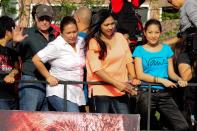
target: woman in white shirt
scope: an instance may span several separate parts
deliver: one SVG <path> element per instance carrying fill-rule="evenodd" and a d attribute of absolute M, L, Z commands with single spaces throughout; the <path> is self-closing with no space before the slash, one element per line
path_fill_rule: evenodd
<path fill-rule="evenodd" d="M 61 35 L 57 37 L 54 41 L 50 42 L 45 48 L 40 51 L 34 56 L 32 60 L 40 72 L 45 78 L 48 83 L 47 88 L 47 95 L 49 103 L 55 111 L 64 111 L 64 85 L 62 84 L 58 84 L 58 80 L 65 81 L 83 81 L 83 69 L 85 65 L 84 44 L 83 38 L 78 37 L 78 32 L 77 25 L 75 19 L 69 16 L 65 16 L 62 20 L 60 24 Z M 82 87 L 84 86 L 81 84 L 75 84 L 73 85 L 68 85 L 67 88 L 67 100 L 66 98 L 67 106 L 67 111 L 70 112 L 79 112 L 79 107 L 77 106 L 84 105 L 85 105 L 85 99 Z M 44 63 L 48 62 L 51 66 L 50 70 L 48 71 L 44 64 Z"/>

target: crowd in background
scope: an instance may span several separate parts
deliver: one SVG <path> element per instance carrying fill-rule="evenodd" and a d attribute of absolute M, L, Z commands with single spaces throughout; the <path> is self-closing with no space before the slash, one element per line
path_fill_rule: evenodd
<path fill-rule="evenodd" d="M 42 111 L 64 111 L 64 103 L 66 102 L 68 112 L 80 112 L 111 113 L 123 114 L 138 113 L 141 115 L 141 129 L 146 129 L 147 123 L 148 101 L 148 90 L 150 87 L 145 83 L 153 83 L 159 85 L 151 86 L 151 129 L 157 129 L 166 128 L 181 131 L 185 131 L 192 130 L 193 122 L 191 117 L 196 118 L 196 87 L 188 87 L 188 81 L 197 82 L 194 74 L 192 62 L 186 52 L 181 52 L 179 48 L 183 47 L 180 43 L 176 44 L 174 51 L 171 46 L 173 39 L 162 43 L 159 38 L 162 32 L 162 27 L 160 21 L 153 19 L 148 20 L 144 27 L 143 33 L 144 37 L 143 44 L 138 45 L 135 49 L 131 49 L 129 44 L 130 40 L 128 40 L 129 32 L 124 30 L 116 29 L 117 24 L 121 27 L 119 22 L 112 12 L 114 10 L 102 9 L 93 14 L 89 8 L 85 7 L 81 7 L 74 12 L 73 16 L 66 16 L 62 18 L 59 27 L 52 24 L 53 12 L 52 7 L 42 4 L 34 6 L 32 13 L 34 20 L 34 25 L 29 28 L 22 28 L 16 25 L 13 19 L 7 16 L 0 16 L 0 75 L 1 79 L 0 98 L 0 109 L 9 110 Z M 71 81 L 106 82 L 109 84 L 99 85 L 75 84 L 67 86 L 67 97 L 64 99 L 64 85 L 59 83 L 59 81 Z M 44 80 L 48 83 L 16 83 L 17 80 L 36 80 L 40 81 Z M 175 5 L 182 1 L 181 8 L 184 4 L 183 0 L 179 0 L 175 2 L 172 0 L 168 1 Z M 156 111 L 161 115 L 159 120 L 155 117 Z"/>

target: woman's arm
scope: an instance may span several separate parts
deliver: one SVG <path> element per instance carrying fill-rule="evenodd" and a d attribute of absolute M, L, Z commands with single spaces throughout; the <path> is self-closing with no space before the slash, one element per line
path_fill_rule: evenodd
<path fill-rule="evenodd" d="M 117 80 L 113 79 L 113 77 L 111 76 L 103 70 L 98 70 L 100 71 L 96 71 L 95 74 L 101 78 L 102 78 L 103 81 L 111 84 L 115 86 L 118 90 L 123 91 L 125 91 L 131 94 L 132 95 L 136 95 L 137 93 L 137 92 L 131 89 L 129 84 L 121 82 L 120 82 Z"/>
<path fill-rule="evenodd" d="M 141 84 L 141 81 L 137 79 L 137 78 L 134 65 L 131 61 L 131 63 L 129 63 L 126 65 L 127 67 L 128 72 L 131 79 L 131 83 L 129 83 L 133 85 L 137 85 Z"/>
<path fill-rule="evenodd" d="M 134 60 L 135 64 L 136 74 L 138 79 L 146 82 L 150 82 L 154 83 L 155 81 L 155 77 L 147 74 L 145 73 L 144 73 L 142 65 L 142 59 L 138 57 L 137 56 Z"/>
<path fill-rule="evenodd" d="M 166 40 L 162 42 L 171 46 L 176 44 L 180 42 L 180 38 L 179 38 L 175 36 L 176 37 L 171 38 L 167 40 Z"/>
<path fill-rule="evenodd" d="M 120 82 L 119 81 L 114 79 L 113 76 L 112 76 L 106 72 L 105 71 L 102 65 L 102 61 L 98 58 L 99 54 L 99 52 L 97 48 L 97 44 L 95 40 L 93 39 L 89 42 L 91 42 L 90 47 L 87 53 L 86 58 L 87 56 L 87 61 L 89 64 L 92 71 L 93 72 L 99 77 L 103 80 L 102 81 L 106 82 L 113 85 L 118 89 L 121 91 L 127 90 L 127 87 L 129 90 L 129 85 L 128 83 L 124 83 Z"/>
<path fill-rule="evenodd" d="M 178 68 L 181 78 L 186 81 L 190 81 L 192 78 L 192 70 L 190 65 L 185 63 L 182 63 L 178 65 Z"/>
<path fill-rule="evenodd" d="M 125 66 L 127 66 L 127 69 L 131 78 L 131 79 L 135 79 L 136 77 L 136 75 L 134 65 L 133 63 L 129 63 Z"/>
<path fill-rule="evenodd" d="M 45 78 L 50 85 L 50 86 L 54 86 L 58 84 L 58 80 L 56 78 L 51 75 L 50 74 L 49 72 L 41 60 L 38 56 L 39 55 L 35 55 L 32 59 L 33 62 L 39 71 Z"/>
<path fill-rule="evenodd" d="M 174 69 L 173 62 L 172 58 L 169 58 L 168 61 L 168 72 L 169 78 L 175 81 L 183 80 L 180 78 L 182 77 L 180 77 L 175 73 Z"/>
<path fill-rule="evenodd" d="M 187 81 L 185 81 L 175 73 L 174 69 L 173 62 L 172 58 L 169 58 L 168 61 L 168 74 L 169 78 L 173 80 L 178 82 L 179 86 L 183 87 L 187 86 Z"/>
<path fill-rule="evenodd" d="M 126 86 L 126 83 L 122 83 L 122 84 L 116 80 L 112 78 L 114 77 L 111 76 L 103 70 L 98 70 L 100 71 L 96 71 L 95 74 L 100 77 L 103 81 L 109 83 L 113 85 L 121 91 L 125 90 L 123 89 L 126 88 L 127 84 Z"/>

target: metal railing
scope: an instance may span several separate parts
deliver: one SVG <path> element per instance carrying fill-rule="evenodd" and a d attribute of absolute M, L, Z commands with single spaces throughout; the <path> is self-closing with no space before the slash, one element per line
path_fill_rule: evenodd
<path fill-rule="evenodd" d="M 64 86 L 64 109 L 65 113 L 67 110 L 67 102 L 66 104 L 67 96 L 67 85 L 79 84 L 83 84 L 88 85 L 88 84 L 95 85 L 105 85 L 110 83 L 104 82 L 91 82 L 75 81 L 60 81 L 57 83 L 65 85 Z M 160 85 L 162 84 L 147 83 L 142 82 L 142 84 L 138 86 L 146 86 L 150 87 L 148 89 L 148 112 L 147 127 L 147 131 L 151 131 L 150 129 L 150 125 L 151 109 L 151 86 Z M 46 81 L 32 80 L 19 80 L 14 82 L 19 83 L 42 83 L 47 84 L 47 82 Z M 188 86 L 193 86 L 197 87 L 197 83 L 188 83 Z M 0 80 L 0 83 L 4 81 L 2 80 Z M 156 131 L 155 129 L 154 131 Z M 170 131 L 169 129 L 168 131 Z M 177 85 L 178 87 L 178 84 Z"/>

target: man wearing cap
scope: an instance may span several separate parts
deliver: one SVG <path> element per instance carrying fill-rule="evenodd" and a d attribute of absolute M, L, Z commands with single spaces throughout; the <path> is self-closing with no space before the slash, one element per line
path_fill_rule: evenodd
<path fill-rule="evenodd" d="M 28 35 L 28 37 L 21 42 L 17 44 L 17 49 L 21 57 L 22 61 L 22 75 L 21 80 L 45 80 L 42 76 L 37 70 L 32 61 L 32 57 L 40 50 L 44 48 L 49 42 L 54 40 L 55 38 L 54 33 L 53 35 L 54 30 L 50 26 L 53 15 L 53 11 L 51 7 L 46 5 L 39 5 L 36 10 L 35 22 L 35 26 L 25 29 L 23 33 Z M 20 83 L 19 86 L 19 109 L 21 110 L 36 111 L 43 110 L 47 110 L 46 93 L 45 84 L 39 83 Z"/>

